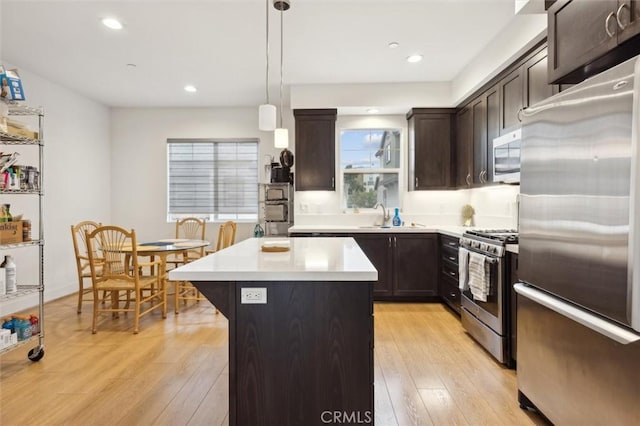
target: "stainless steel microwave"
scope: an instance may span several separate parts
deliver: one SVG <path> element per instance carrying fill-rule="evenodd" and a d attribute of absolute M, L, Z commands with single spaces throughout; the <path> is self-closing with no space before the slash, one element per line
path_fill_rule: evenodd
<path fill-rule="evenodd" d="M 521 128 L 501 136 L 493 140 L 493 182 L 520 183 L 520 157 L 521 135 Z"/>

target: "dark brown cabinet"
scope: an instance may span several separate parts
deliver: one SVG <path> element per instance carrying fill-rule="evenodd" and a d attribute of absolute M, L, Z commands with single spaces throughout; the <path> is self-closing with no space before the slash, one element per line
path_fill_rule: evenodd
<path fill-rule="evenodd" d="M 500 135 L 507 133 L 515 128 L 520 126 L 520 121 L 519 114 L 523 106 L 523 73 L 521 65 L 510 73 L 499 82 L 500 104 Z"/>
<path fill-rule="evenodd" d="M 458 264 L 458 255 L 459 239 L 450 236 L 440 235 L 440 265 L 441 263 L 440 271 L 439 294 L 443 301 L 460 315 L 461 309 L 461 293 L 459 287 Z"/>
<path fill-rule="evenodd" d="M 456 116 L 456 186 L 460 188 L 471 186 L 473 182 L 472 178 L 473 156 L 473 115 L 471 105 L 468 105 L 458 112 Z"/>
<path fill-rule="evenodd" d="M 457 170 L 456 175 L 456 182 L 458 187 L 480 186 L 491 181 L 493 170 L 492 153 L 492 140 L 499 135 L 499 97 L 498 86 L 494 86 L 474 99 L 458 113 L 456 122 L 457 126 L 456 161 Z"/>
<path fill-rule="evenodd" d="M 438 296 L 438 234 L 393 234 L 393 296 L 397 297 L 434 298 Z"/>
<path fill-rule="evenodd" d="M 337 109 L 294 109 L 295 125 L 295 187 L 296 191 L 319 190 L 335 191 L 335 123 L 337 115 Z"/>
<path fill-rule="evenodd" d="M 374 287 L 374 298 L 383 298 L 391 296 L 393 291 L 391 271 L 392 273 L 392 238 L 390 235 L 370 234 L 354 234 L 353 237 L 374 266 L 378 272 L 378 280 Z"/>
<path fill-rule="evenodd" d="M 547 74 L 547 65 L 548 59 L 547 50 L 545 49 L 536 54 L 525 62 L 523 66 L 523 81 L 524 92 L 523 107 L 526 108 L 551 96 L 560 89 L 548 83 Z"/>
<path fill-rule="evenodd" d="M 351 234 L 345 233 L 334 234 L 330 233 L 314 232 L 312 233 L 292 233 L 291 237 L 353 237 L 374 266 L 378 272 L 378 282 L 374 284 L 374 299 L 389 301 L 438 301 L 438 269 L 439 261 L 438 234 L 426 233 L 355 233 Z"/>
<path fill-rule="evenodd" d="M 549 81 L 553 83 L 577 83 L 588 77 L 622 62 L 640 53 L 640 44 L 637 37 L 640 32 L 640 6 L 636 0 L 606 0 L 594 1 L 572 0 L 558 0 L 548 8 L 548 29 L 549 51 L 548 74 Z"/>
<path fill-rule="evenodd" d="M 452 142 L 455 131 L 455 109 L 436 109 L 414 108 L 407 114 L 409 155 L 408 168 L 408 190 L 448 189 L 454 185 L 454 178 L 452 163 Z"/>

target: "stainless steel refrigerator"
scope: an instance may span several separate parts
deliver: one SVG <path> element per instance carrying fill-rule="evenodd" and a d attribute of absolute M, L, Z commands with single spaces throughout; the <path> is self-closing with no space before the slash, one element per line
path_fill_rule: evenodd
<path fill-rule="evenodd" d="M 523 113 L 519 226 L 519 283 L 514 286 L 518 296 L 518 324 L 517 373 L 519 401 L 523 407 L 535 407 L 556 425 L 640 425 L 640 174 L 638 170 L 640 106 L 640 60 L 636 57 L 527 109 Z"/>

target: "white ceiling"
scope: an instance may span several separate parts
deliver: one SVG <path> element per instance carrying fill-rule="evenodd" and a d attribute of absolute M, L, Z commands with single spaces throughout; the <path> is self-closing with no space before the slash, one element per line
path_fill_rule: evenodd
<path fill-rule="evenodd" d="M 265 99 L 265 0 L 205 0 L 193 1 L 131 0 L 109 1 L 77 0 L 56 1 L 0 0 L 0 59 L 34 72 L 109 106 L 245 106 L 262 104 Z M 514 0 L 291 0 L 292 8 L 284 14 L 284 78 L 286 86 L 308 84 L 420 82 L 451 81 L 514 17 Z M 279 79 L 279 14 L 268 1 L 270 20 L 270 81 L 272 103 L 278 103 Z M 108 15 L 124 21 L 125 28 L 118 32 L 107 29 L 100 20 Z M 417 64 L 408 64 L 404 58 L 413 53 L 424 54 L 425 60 Z M 199 89 L 195 94 L 186 93 L 182 87 L 191 83 Z M 393 40 L 400 44 L 395 50 L 386 46 Z"/>

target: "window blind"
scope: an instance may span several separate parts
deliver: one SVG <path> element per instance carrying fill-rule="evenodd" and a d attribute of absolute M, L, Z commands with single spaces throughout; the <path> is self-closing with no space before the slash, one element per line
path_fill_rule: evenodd
<path fill-rule="evenodd" d="M 211 215 L 212 219 L 247 218 L 257 217 L 258 209 L 258 139 L 226 140 L 202 139 L 167 139 L 168 174 L 168 215 Z"/>

